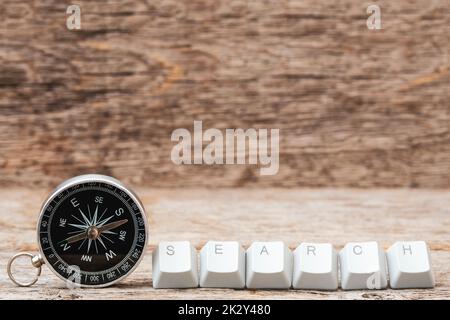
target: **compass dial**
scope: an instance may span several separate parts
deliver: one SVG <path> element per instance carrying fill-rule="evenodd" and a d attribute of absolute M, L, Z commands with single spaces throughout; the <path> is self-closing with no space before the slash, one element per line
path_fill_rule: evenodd
<path fill-rule="evenodd" d="M 146 227 L 145 214 L 142 206 L 134 195 L 113 178 L 97 175 L 75 177 L 63 186 L 57 189 L 47 201 L 42 209 L 39 224 L 39 240 L 41 252 L 50 268 L 61 277 L 84 286 L 104 286 L 114 283 L 128 274 L 135 268 L 140 260 L 145 249 L 146 239 Z"/>

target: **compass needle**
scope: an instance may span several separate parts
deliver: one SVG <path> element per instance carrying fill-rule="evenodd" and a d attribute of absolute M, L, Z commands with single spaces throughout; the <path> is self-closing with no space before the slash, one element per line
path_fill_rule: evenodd
<path fill-rule="evenodd" d="M 68 235 L 73 234 L 79 234 L 80 232 L 80 230 L 75 230 L 77 231 L 72 231 L 67 233 Z"/>
<path fill-rule="evenodd" d="M 128 222 L 128 219 L 125 219 L 117 221 L 104 225 L 99 225 L 99 229 L 98 227 L 99 232 L 109 231 L 110 230 L 118 227 Z"/>
<path fill-rule="evenodd" d="M 68 244 L 70 244 L 78 241 L 81 240 L 85 239 L 87 235 L 86 232 L 82 232 L 78 234 L 70 237 L 62 241 L 65 242 Z"/>

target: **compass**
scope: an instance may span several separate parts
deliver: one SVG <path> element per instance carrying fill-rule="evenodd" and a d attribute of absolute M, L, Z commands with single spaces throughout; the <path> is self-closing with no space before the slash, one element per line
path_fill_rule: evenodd
<path fill-rule="evenodd" d="M 108 176 L 92 174 L 75 177 L 64 182 L 53 191 L 44 203 L 41 209 L 37 227 L 38 242 L 40 254 L 36 256 L 26 253 L 20 253 L 11 259 L 8 268 L 8 274 L 15 283 L 22 286 L 32 285 L 36 282 L 37 277 L 30 283 L 18 283 L 13 276 L 11 270 L 11 264 L 19 255 L 29 255 L 32 263 L 37 268 L 40 275 L 40 266 L 45 263 L 50 269 L 54 273 L 63 280 L 75 283 L 83 287 L 101 287 L 113 284 L 127 276 L 135 269 L 142 258 L 145 251 L 147 236 L 146 218 L 144 208 L 134 193 L 117 180 Z"/>

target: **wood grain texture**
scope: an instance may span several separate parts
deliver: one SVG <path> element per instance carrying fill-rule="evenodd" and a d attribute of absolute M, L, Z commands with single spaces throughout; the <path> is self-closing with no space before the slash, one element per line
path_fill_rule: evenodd
<path fill-rule="evenodd" d="M 43 275 L 35 286 L 28 288 L 16 288 L 7 277 L 5 269 L 8 257 L 19 251 L 37 251 L 35 228 L 40 202 L 46 195 L 43 190 L 0 189 L 0 199 L 8 199 L 0 201 L 0 298 L 5 299 L 203 299 L 266 299 L 450 299 L 450 195 L 449 191 L 409 190 L 370 190 L 339 189 L 311 190 L 307 189 L 225 190 L 159 190 L 145 189 L 137 190 L 149 214 L 150 240 L 146 256 L 134 273 L 118 285 L 102 289 L 67 290 L 63 282 L 51 273 L 47 267 L 43 266 Z M 325 292 L 306 290 L 244 290 L 212 289 L 154 290 L 151 286 L 151 251 L 161 240 L 190 240 L 199 250 L 207 240 L 240 240 L 246 248 L 255 240 L 283 240 L 293 249 L 302 241 L 320 241 L 331 242 L 339 249 L 348 241 L 377 240 L 386 249 L 397 240 L 425 240 L 431 248 L 432 263 L 437 285 L 434 289 L 381 290 L 377 291 L 337 291 Z"/>
<path fill-rule="evenodd" d="M 407 187 L 450 188 L 450 73 L 450 7 L 447 0 L 420 1 L 416 0 L 377 1 L 382 11 L 382 30 L 372 31 L 366 27 L 368 1 L 346 0 L 337 2 L 310 0 L 216 0 L 78 0 L 82 10 L 82 30 L 69 32 L 65 26 L 67 0 L 2 0 L 0 5 L 0 186 L 54 185 L 73 175 L 90 172 L 109 174 L 136 185 L 159 187 L 211 187 L 257 186 L 270 187 Z M 176 166 L 170 160 L 170 134 L 176 128 L 192 128 L 193 120 L 204 120 L 204 127 L 227 128 L 279 128 L 281 137 L 280 171 L 278 175 L 262 177 L 255 166 Z"/>

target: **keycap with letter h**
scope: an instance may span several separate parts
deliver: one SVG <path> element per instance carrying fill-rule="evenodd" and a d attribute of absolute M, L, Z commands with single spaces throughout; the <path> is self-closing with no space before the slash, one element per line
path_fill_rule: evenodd
<path fill-rule="evenodd" d="M 397 242 L 388 249 L 387 254 L 376 241 L 347 243 L 338 254 L 331 243 L 302 243 L 292 252 L 286 244 L 280 241 L 254 242 L 246 250 L 236 241 L 208 241 L 200 251 L 198 256 L 194 247 L 187 241 L 166 241 L 160 243 L 153 252 L 153 288 L 192 288 L 197 287 L 247 289 L 283 289 L 338 290 L 340 274 L 340 287 L 345 290 L 386 289 L 388 284 L 388 270 L 390 278 L 390 287 L 394 289 L 409 288 L 433 288 L 435 283 L 431 267 L 431 257 L 426 243 L 421 241 Z M 197 257 L 200 261 L 197 265 Z"/>

